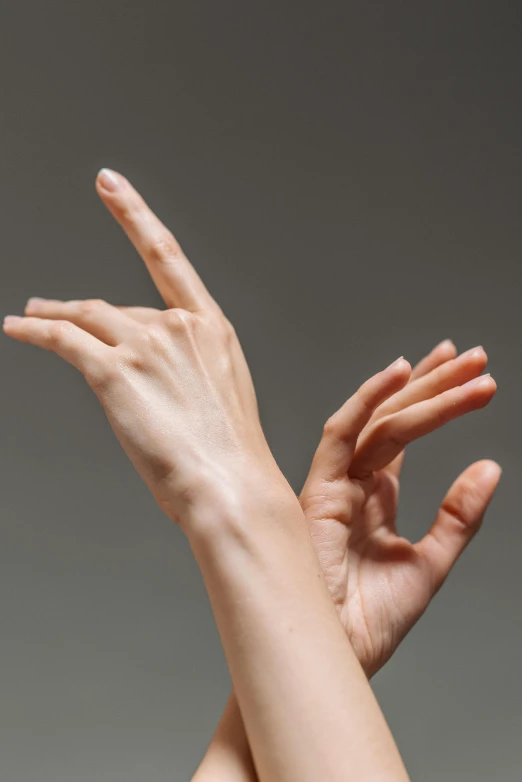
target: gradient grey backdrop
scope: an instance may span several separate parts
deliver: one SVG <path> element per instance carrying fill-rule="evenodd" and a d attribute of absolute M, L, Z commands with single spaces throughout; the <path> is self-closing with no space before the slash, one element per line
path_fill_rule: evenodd
<path fill-rule="evenodd" d="M 0 180 L 2 251 L 1 314 L 21 313 L 29 295 L 65 298 L 102 297 L 114 303 L 160 305 L 141 261 L 94 192 L 94 178 L 101 165 L 116 168 L 129 177 L 172 230 L 235 325 L 253 370 L 267 434 L 280 465 L 298 491 L 324 420 L 365 378 L 402 354 L 414 362 L 442 338 L 452 337 L 461 350 L 483 343 L 500 390 L 489 408 L 452 424 L 409 449 L 401 501 L 400 532 L 422 536 L 453 477 L 478 457 L 491 456 L 504 466 L 504 476 L 483 528 L 430 609 L 374 683 L 414 781 L 516 782 L 522 777 L 521 596 L 521 346 L 521 4 L 476 2 L 245 2 L 221 0 L 47 2 L 4 0 L 0 14 Z M 114 437 L 94 396 L 77 371 L 51 354 L 1 336 L 2 466 L 0 564 L 0 782 L 167 782 L 187 780 L 203 753 L 229 692 L 229 678 L 201 579 L 182 533 L 161 514 Z"/>

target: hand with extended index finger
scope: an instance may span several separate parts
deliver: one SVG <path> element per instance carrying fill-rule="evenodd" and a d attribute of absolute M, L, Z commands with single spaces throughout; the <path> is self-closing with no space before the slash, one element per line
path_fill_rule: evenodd
<path fill-rule="evenodd" d="M 452 553 L 444 559 L 443 548 L 439 549 L 439 571 L 435 577 L 436 563 L 432 566 L 430 586 L 426 591 L 428 569 L 422 575 L 418 567 L 415 578 L 423 579 L 424 589 L 417 589 L 401 601 L 402 612 L 397 613 L 393 602 L 386 608 L 386 601 L 374 607 L 382 628 L 382 611 L 393 629 L 393 642 L 384 643 L 380 651 L 369 656 L 366 624 L 357 620 L 357 611 L 348 609 L 349 586 L 346 569 L 348 560 L 357 555 L 355 540 L 370 545 L 374 538 L 361 537 L 352 530 L 373 530 L 378 537 L 383 529 L 394 530 L 398 496 L 398 478 L 405 445 L 451 420 L 489 402 L 496 388 L 493 379 L 480 375 L 488 361 L 484 350 L 478 347 L 457 356 L 455 346 L 446 339 L 414 368 L 406 384 L 377 406 L 359 435 L 356 450 L 346 474 L 329 473 L 330 464 L 337 464 L 347 420 L 341 410 L 330 419 L 300 498 L 329 587 L 366 669 L 371 672 L 381 666 L 420 614 L 464 546 L 474 534 L 498 479 L 498 468 L 490 462 L 479 462 L 466 470 L 451 489 L 441 509 L 435 535 L 443 522 L 448 528 L 448 508 L 463 517 L 459 528 L 455 523 L 449 542 Z M 115 307 L 101 300 L 76 301 L 31 300 L 25 311 L 45 319 L 67 320 L 111 346 L 130 338 L 145 325 L 160 322 L 163 311 L 141 307 Z M 403 542 L 398 538 L 382 562 L 381 570 L 373 567 L 376 581 L 384 575 L 398 581 L 413 569 L 396 554 Z M 250 376 L 238 342 L 235 337 L 232 346 L 238 355 L 237 365 L 242 371 L 242 393 L 256 404 Z M 351 504 L 353 490 L 362 480 L 365 487 L 367 499 L 355 514 Z M 424 541 L 425 550 L 433 546 L 434 534 Z M 365 588 L 374 595 L 374 586 L 371 580 Z M 414 548 L 402 548 L 408 559 Z M 380 640 L 373 639 L 373 648 L 379 649 Z M 374 615 L 370 609 L 370 625 Z"/>
<path fill-rule="evenodd" d="M 253 472 L 264 479 L 250 481 L 253 496 L 266 495 L 265 467 L 278 474 L 260 429 L 250 374 L 235 333 L 173 238 L 122 175 L 114 175 L 119 186 L 114 190 L 105 189 L 101 175 L 96 184 L 101 197 L 138 249 L 168 308 L 164 311 L 141 307 L 114 307 L 100 300 L 66 301 L 30 299 L 26 308 L 27 318 L 6 323 L 8 335 L 54 350 L 82 370 L 97 393 L 122 444 L 165 511 L 178 521 L 186 508 L 171 503 L 173 495 L 189 499 L 203 496 L 209 485 L 224 489 L 231 476 L 238 476 L 246 460 L 261 467 Z M 479 348 L 456 358 L 455 348 L 446 340 L 415 368 L 405 386 L 405 362 L 388 371 L 386 398 L 375 401 L 369 418 L 359 432 L 346 473 L 339 472 L 339 464 L 347 465 L 345 447 L 360 423 L 354 422 L 353 402 L 329 421 L 306 485 L 300 497 L 330 591 L 361 663 L 369 674 L 381 666 L 424 609 L 465 544 L 472 536 L 498 481 L 499 469 L 491 462 L 477 462 L 460 477 L 447 495 L 432 531 L 418 544 L 409 544 L 394 533 L 398 473 L 404 445 L 456 417 L 487 403 L 494 392 L 494 381 L 485 378 L 465 387 L 481 374 L 487 359 Z M 198 401 L 171 382 L 173 372 L 207 391 Z M 213 448 L 206 452 L 210 459 L 201 461 L 209 433 Z M 183 454 L 183 465 L 171 450 L 173 442 Z M 204 386 L 209 372 L 212 376 L 211 388 Z M 181 414 L 177 420 L 170 399 Z"/>
<path fill-rule="evenodd" d="M 141 255 L 168 309 L 149 312 L 144 308 L 116 308 L 100 300 L 63 302 L 33 298 L 28 301 L 25 317 L 7 316 L 3 325 L 6 335 L 53 351 L 80 370 L 97 395 L 122 446 L 167 515 L 180 522 L 193 502 L 212 504 L 217 493 L 229 491 L 233 482 L 239 492 L 252 487 L 252 497 L 268 498 L 266 482 L 260 475 L 274 475 L 275 485 L 289 489 L 277 467 L 262 432 L 250 373 L 234 330 L 169 231 L 154 214 L 124 176 L 104 170 L 98 175 L 96 186 L 100 196 Z"/>
<path fill-rule="evenodd" d="M 145 322 L 103 302 L 49 302 L 33 299 L 27 304 L 25 317 L 7 316 L 3 327 L 8 336 L 55 352 L 81 371 L 98 397 L 121 444 L 163 510 L 187 532 L 206 585 L 241 708 L 260 778 L 316 779 L 333 769 L 340 780 L 356 760 L 359 777 L 393 770 L 393 779 L 407 779 L 402 762 L 351 646 L 338 621 L 321 574 L 299 503 L 277 466 L 263 434 L 248 368 L 234 331 L 174 239 L 126 179 L 113 172 L 98 176 L 98 191 L 139 252 L 168 308 Z M 380 374 L 357 418 L 357 425 L 364 426 L 377 406 L 402 387 L 409 365 L 402 360 Z M 304 762 L 300 745 L 303 735 L 309 749 Z M 319 735 L 323 725 L 334 715 L 327 735 Z M 347 740 L 355 747 L 346 758 Z M 365 713 L 364 725 L 359 726 L 361 710 Z M 306 702 L 315 706 L 308 714 Z M 323 667 L 325 653 L 330 666 Z"/>

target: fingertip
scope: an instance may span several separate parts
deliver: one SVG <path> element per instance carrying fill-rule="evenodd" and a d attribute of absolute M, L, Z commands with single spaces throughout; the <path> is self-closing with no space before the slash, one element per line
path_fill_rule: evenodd
<path fill-rule="evenodd" d="M 486 351 L 482 345 L 478 345 L 462 353 L 458 358 L 483 367 L 488 363 L 488 357 Z"/>
<path fill-rule="evenodd" d="M 484 404 L 488 404 L 496 393 L 497 389 L 497 384 L 494 378 L 489 374 L 485 374 L 487 375 L 482 375 L 477 378 L 477 385 L 479 388 L 484 399 Z"/>
<path fill-rule="evenodd" d="M 111 194 L 120 190 L 123 186 L 123 177 L 117 172 L 115 170 L 104 167 L 98 171 L 95 182 L 98 190 L 103 194 Z"/>
<path fill-rule="evenodd" d="M 468 502 L 472 502 L 472 507 L 478 508 L 477 512 L 481 518 L 487 507 L 491 501 L 496 490 L 502 473 L 502 469 L 498 463 L 490 459 L 482 459 L 470 465 L 456 480 L 454 486 L 455 488 L 460 485 L 461 491 L 464 486 L 466 494 L 469 498 Z"/>
<path fill-rule="evenodd" d="M 470 394 L 473 398 L 481 401 L 485 404 L 489 403 L 497 390 L 497 383 L 489 373 L 480 375 L 465 383 L 456 389 L 461 388 L 466 394 Z"/>
<path fill-rule="evenodd" d="M 386 398 L 401 390 L 407 385 L 412 373 L 412 368 L 409 362 L 402 356 L 388 366 L 380 375 L 386 389 L 385 398 Z"/>
<path fill-rule="evenodd" d="M 502 468 L 496 461 L 489 459 L 483 459 L 473 465 L 480 471 L 481 479 L 487 481 L 495 486 L 499 481 L 502 474 Z"/>
<path fill-rule="evenodd" d="M 440 341 L 436 347 L 440 347 L 439 348 L 448 346 L 454 348 L 452 349 L 457 349 L 453 340 L 449 338 L 446 338 L 441 341 Z"/>
<path fill-rule="evenodd" d="M 391 364 L 385 371 L 391 375 L 393 384 L 396 385 L 399 389 L 405 386 L 410 378 L 412 373 L 412 368 L 410 363 L 402 356 Z"/>
<path fill-rule="evenodd" d="M 432 351 L 445 356 L 447 356 L 448 361 L 451 357 L 452 358 L 456 357 L 458 352 L 455 343 L 451 339 L 447 338 L 438 343 Z"/>
<path fill-rule="evenodd" d="M 394 375 L 410 374 L 412 370 L 410 363 L 402 356 L 393 362 L 386 368 L 385 372 L 393 372 Z"/>
<path fill-rule="evenodd" d="M 11 328 L 17 326 L 19 321 L 16 316 L 8 315 L 4 317 L 2 325 L 3 331 L 8 334 Z"/>
<path fill-rule="evenodd" d="M 46 300 L 40 297 L 30 297 L 27 301 L 24 308 L 24 312 L 28 314 L 29 313 L 33 313 L 39 310 Z"/>

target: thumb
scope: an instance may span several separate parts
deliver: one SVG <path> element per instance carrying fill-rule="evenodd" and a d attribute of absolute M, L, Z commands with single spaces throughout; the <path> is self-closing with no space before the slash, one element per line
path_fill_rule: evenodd
<path fill-rule="evenodd" d="M 430 574 L 434 593 L 440 589 L 455 562 L 479 529 L 485 512 L 492 498 L 501 476 L 501 468 L 496 462 L 489 460 L 481 460 L 470 465 L 456 480 L 451 486 L 440 507 L 435 521 L 425 537 L 415 545 L 415 549 L 424 561 Z"/>

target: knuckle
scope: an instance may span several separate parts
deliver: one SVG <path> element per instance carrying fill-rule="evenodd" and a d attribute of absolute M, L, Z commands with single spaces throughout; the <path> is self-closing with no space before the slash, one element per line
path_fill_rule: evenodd
<path fill-rule="evenodd" d="M 223 315 L 220 319 L 221 325 L 222 330 L 227 340 L 231 340 L 238 337 L 235 328 L 232 323 L 227 317 Z"/>
<path fill-rule="evenodd" d="M 154 238 L 149 247 L 148 253 L 151 260 L 158 263 L 169 262 L 179 257 L 181 253 L 179 245 L 171 232 L 167 230 L 164 233 Z"/>
<path fill-rule="evenodd" d="M 165 311 L 163 315 L 163 319 L 169 330 L 180 331 L 188 331 L 194 324 L 194 314 L 186 310 L 179 308 L 173 308 Z"/>
<path fill-rule="evenodd" d="M 367 381 L 357 390 L 357 399 L 360 406 L 366 413 L 373 413 L 376 404 L 374 384 Z"/>
<path fill-rule="evenodd" d="M 323 426 L 323 435 L 327 437 L 338 436 L 341 430 L 340 422 L 338 412 L 335 412 L 327 419 Z"/>
<path fill-rule="evenodd" d="M 147 353 L 150 352 L 157 353 L 166 342 L 166 334 L 160 323 L 156 322 L 149 323 L 141 331 L 136 350 L 130 352 L 129 358 L 134 366 L 140 366 L 146 361 Z"/>
<path fill-rule="evenodd" d="M 146 371 L 149 365 L 146 355 L 140 351 L 131 351 L 122 358 L 122 363 L 125 367 L 125 369 L 129 369 L 139 373 Z"/>
<path fill-rule="evenodd" d="M 437 427 L 442 427 L 450 421 L 452 417 L 451 410 L 443 406 L 441 406 L 436 412 L 436 421 Z"/>
<path fill-rule="evenodd" d="M 442 509 L 449 515 L 457 529 L 464 533 L 470 533 L 478 530 L 482 524 L 484 515 L 483 506 L 477 503 L 476 488 L 473 483 L 462 481 L 459 492 L 451 492 L 444 500 L 442 504 Z"/>
<path fill-rule="evenodd" d="M 402 450 L 406 444 L 405 438 L 398 433 L 393 417 L 391 417 L 380 421 L 373 431 L 373 439 L 386 443 L 388 447 L 392 446 Z"/>
<path fill-rule="evenodd" d="M 136 220 L 136 212 L 137 214 L 136 206 L 128 201 L 124 201 L 116 204 L 118 214 L 120 219 L 126 224 L 133 224 Z"/>
<path fill-rule="evenodd" d="M 115 348 L 115 359 L 112 363 L 111 370 L 113 378 L 118 375 L 125 376 L 128 369 L 141 371 L 145 369 L 147 362 L 148 344 L 143 350 L 143 343 L 138 343 L 134 345 L 122 345 Z"/>
<path fill-rule="evenodd" d="M 104 307 L 105 303 L 102 299 L 88 299 L 80 303 L 79 309 L 80 313 L 85 317 L 89 318 L 98 314 L 103 307 Z"/>
<path fill-rule="evenodd" d="M 48 343 L 50 347 L 55 348 L 67 341 L 74 331 L 74 327 L 72 323 L 66 320 L 58 320 L 53 322 L 49 328 L 48 335 Z"/>
<path fill-rule="evenodd" d="M 453 499 L 449 500 L 445 500 L 442 507 L 451 519 L 455 527 L 462 532 L 468 531 L 470 526 L 466 517 L 466 510 L 462 503 Z"/>
<path fill-rule="evenodd" d="M 120 373 L 120 369 L 119 364 L 115 361 L 105 361 L 101 362 L 97 362 L 95 366 L 87 367 L 84 373 L 86 379 L 90 387 L 98 394 L 103 394 L 116 380 Z"/>

